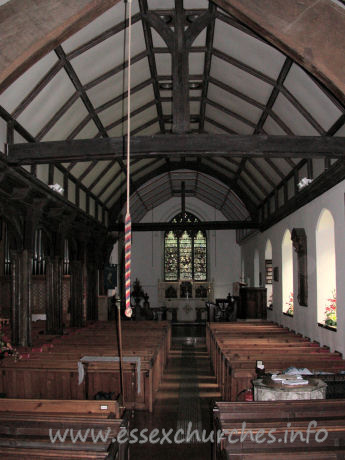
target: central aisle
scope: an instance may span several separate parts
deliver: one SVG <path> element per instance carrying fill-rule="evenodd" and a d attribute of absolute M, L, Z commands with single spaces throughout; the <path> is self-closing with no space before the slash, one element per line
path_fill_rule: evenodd
<path fill-rule="evenodd" d="M 178 431 L 185 434 L 183 438 L 187 437 L 189 425 L 189 431 L 198 430 L 201 438 L 202 430 L 206 431 L 207 437 L 212 429 L 211 422 L 211 402 L 220 398 L 219 390 L 211 368 L 209 356 L 206 350 L 205 338 L 197 335 L 205 331 L 200 327 L 175 325 L 173 329 L 173 335 L 171 351 L 169 355 L 169 362 L 163 378 L 152 414 L 137 411 L 131 423 L 131 429 L 137 428 L 139 434 L 142 429 L 147 429 L 146 436 L 156 428 L 160 431 L 157 438 L 163 439 L 162 428 L 167 433 L 172 429 L 169 439 L 171 444 L 165 439 L 163 443 L 152 444 L 148 442 L 143 444 L 135 443 L 130 446 L 131 458 L 166 460 L 200 459 L 207 460 L 211 458 L 211 443 L 198 442 L 194 437 L 190 443 L 174 444 L 174 437 Z"/>

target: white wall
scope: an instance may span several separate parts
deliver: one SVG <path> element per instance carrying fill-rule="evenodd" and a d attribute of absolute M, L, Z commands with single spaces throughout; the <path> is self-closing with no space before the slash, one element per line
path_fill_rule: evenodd
<path fill-rule="evenodd" d="M 132 284 L 137 277 L 142 285 L 144 290 L 149 294 L 151 307 L 158 307 L 158 291 L 157 286 L 158 280 L 164 280 L 164 232 L 134 232 L 132 240 Z M 232 292 L 232 283 L 239 280 L 241 272 L 240 249 L 236 242 L 236 234 L 234 230 L 223 230 L 215 231 L 207 231 L 208 243 L 208 263 L 209 271 L 208 276 L 209 280 L 214 280 L 214 288 L 215 298 L 227 296 L 228 292 Z M 181 198 L 172 198 L 148 213 L 140 222 L 167 222 L 181 211 Z M 203 221 L 226 220 L 220 212 L 197 199 L 186 197 L 186 210 L 194 214 Z"/>
<path fill-rule="evenodd" d="M 345 354 L 345 265 L 345 237 L 344 203 L 345 181 L 344 181 L 275 225 L 263 233 L 259 233 L 243 244 L 241 248 L 245 266 L 245 277 L 253 277 L 253 258 L 255 249 L 258 248 L 260 253 L 260 271 L 264 274 L 264 256 L 267 239 L 271 239 L 272 247 L 272 255 L 273 267 L 279 267 L 279 282 L 273 282 L 273 310 L 268 312 L 268 319 L 275 321 L 296 331 L 331 348 Z M 335 223 L 336 280 L 337 300 L 337 332 L 330 331 L 317 325 L 317 293 L 316 270 L 316 228 L 320 213 L 325 207 L 332 213 Z M 304 228 L 307 236 L 308 264 L 308 307 L 299 306 L 297 298 L 298 283 L 297 276 L 297 254 L 293 253 L 295 302 L 294 309 L 294 316 L 291 318 L 282 314 L 282 285 L 281 281 L 282 269 L 282 254 L 281 247 L 284 234 L 287 228 L 291 231 L 295 228 Z"/>

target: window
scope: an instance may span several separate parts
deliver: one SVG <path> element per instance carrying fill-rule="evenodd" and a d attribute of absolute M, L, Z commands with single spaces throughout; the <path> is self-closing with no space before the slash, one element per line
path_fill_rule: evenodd
<path fill-rule="evenodd" d="M 169 230 L 165 233 L 164 246 L 164 277 L 166 281 L 189 280 L 205 281 L 207 278 L 207 242 L 206 233 L 198 227 L 199 219 L 192 214 L 187 212 L 183 212 L 174 217 L 171 221 L 172 227 L 178 226 L 178 230 Z M 195 224 L 195 229 L 191 230 L 184 228 L 188 224 Z"/>
<path fill-rule="evenodd" d="M 6 223 L 4 223 L 4 275 L 7 276 L 11 275 L 12 269 L 11 265 L 10 250 L 9 237 L 8 232 L 8 228 Z"/>
<path fill-rule="evenodd" d="M 265 251 L 265 285 L 267 292 L 267 307 L 271 308 L 273 303 L 273 276 L 272 253 L 272 245 L 270 240 L 267 240 Z"/>
<path fill-rule="evenodd" d="M 69 247 L 69 243 L 68 239 L 65 239 L 64 242 L 64 250 L 63 269 L 63 275 L 70 275 L 70 264 Z"/>
<path fill-rule="evenodd" d="M 330 211 L 324 208 L 320 215 L 316 230 L 316 234 L 317 290 L 317 319 L 318 323 L 334 328 L 336 328 L 337 324 L 336 299 L 336 262 L 335 249 L 334 220 Z"/>
<path fill-rule="evenodd" d="M 259 256 L 259 252 L 256 248 L 254 255 L 254 286 L 258 287 L 259 285 L 260 287 L 260 263 Z"/>
<path fill-rule="evenodd" d="M 43 244 L 43 234 L 42 229 L 38 229 L 35 231 L 34 240 L 34 246 L 32 274 L 35 275 L 44 275 L 46 272 L 46 265 L 44 249 Z"/>
<path fill-rule="evenodd" d="M 283 312 L 293 317 L 294 309 L 294 303 L 293 280 L 293 248 L 291 238 L 291 234 L 289 230 L 286 230 L 283 240 L 282 245 L 282 308 Z"/>

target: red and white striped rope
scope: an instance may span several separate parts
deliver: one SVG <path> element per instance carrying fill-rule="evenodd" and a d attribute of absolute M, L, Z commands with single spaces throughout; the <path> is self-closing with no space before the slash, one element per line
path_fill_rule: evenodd
<path fill-rule="evenodd" d="M 131 41 L 132 9 L 132 0 L 128 0 L 129 6 L 129 15 L 128 38 L 128 77 L 127 100 L 127 206 L 125 220 L 125 289 L 126 305 L 125 314 L 128 318 L 132 316 L 132 311 L 130 299 L 131 291 L 131 227 L 130 204 L 130 141 L 131 119 L 130 113 L 131 105 Z"/>

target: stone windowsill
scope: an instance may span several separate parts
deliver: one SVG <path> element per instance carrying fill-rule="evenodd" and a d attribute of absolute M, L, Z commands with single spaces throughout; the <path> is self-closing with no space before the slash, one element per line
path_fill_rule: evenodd
<path fill-rule="evenodd" d="M 318 323 L 318 327 L 319 327 L 335 332 L 337 332 L 337 327 L 332 326 L 328 326 L 328 325 L 322 323 Z"/>
<path fill-rule="evenodd" d="M 272 306 L 268 306 L 267 308 L 266 306 L 267 310 L 273 311 L 273 307 Z"/>
<path fill-rule="evenodd" d="M 292 318 L 294 315 L 286 312 L 283 312 L 283 315 L 287 316 Z"/>

